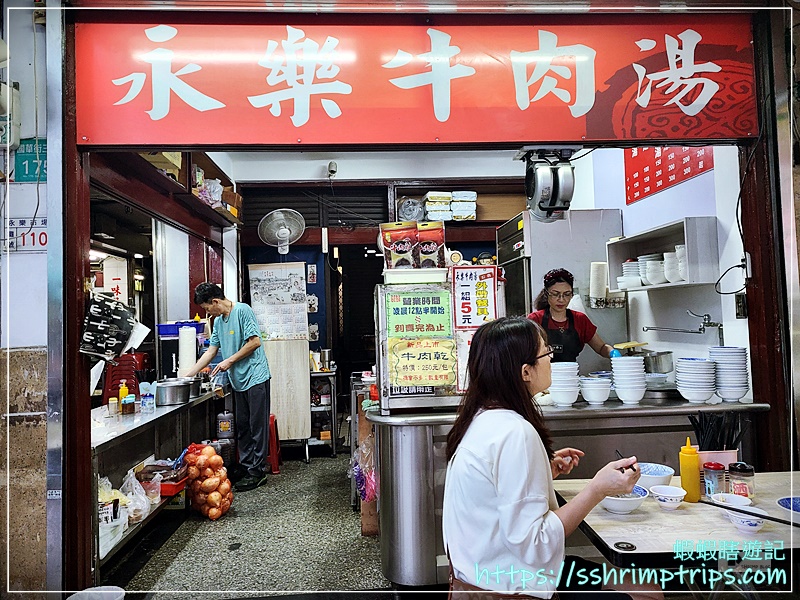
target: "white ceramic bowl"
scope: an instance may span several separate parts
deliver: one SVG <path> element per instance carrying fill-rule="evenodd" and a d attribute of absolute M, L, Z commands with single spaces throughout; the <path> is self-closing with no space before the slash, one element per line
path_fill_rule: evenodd
<path fill-rule="evenodd" d="M 729 493 L 718 493 L 711 496 L 711 501 L 720 506 L 719 513 L 727 518 L 730 513 L 723 507 L 728 506 L 732 506 L 740 508 L 753 505 L 750 499 L 740 495 Z"/>
<path fill-rule="evenodd" d="M 645 373 L 645 379 L 646 383 L 652 385 L 656 385 L 665 383 L 667 379 L 667 374 L 657 373 Z"/>
<path fill-rule="evenodd" d="M 612 513 L 617 514 L 627 514 L 638 508 L 642 504 L 649 494 L 648 490 L 638 485 L 635 485 L 631 494 L 626 494 L 622 497 L 618 496 L 606 496 L 600 503 L 603 508 Z"/>
<path fill-rule="evenodd" d="M 676 510 L 682 502 L 686 492 L 683 488 L 669 485 L 655 485 L 650 488 L 650 493 L 656 500 L 660 508 L 667 511 Z"/>
<path fill-rule="evenodd" d="M 764 526 L 765 520 L 756 516 L 747 515 L 732 511 L 726 511 L 730 520 L 739 531 L 745 534 L 753 534 L 757 532 Z M 746 507 L 747 511 L 761 515 L 765 515 L 769 514 L 765 510 L 754 507 Z"/>
<path fill-rule="evenodd" d="M 550 389 L 550 396 L 554 404 L 558 406 L 569 406 L 576 402 L 579 391 L 577 387 L 572 390 L 558 390 Z"/>
<path fill-rule="evenodd" d="M 664 271 L 653 271 L 648 269 L 647 274 L 647 278 L 650 283 L 654 285 L 667 283 L 669 282 L 665 275 L 664 276 Z"/>
<path fill-rule="evenodd" d="M 603 404 L 608 399 L 610 392 L 610 386 L 603 387 L 589 386 L 581 388 L 581 395 L 587 403 L 595 405 Z"/>
<path fill-rule="evenodd" d="M 749 388 L 716 388 L 716 394 L 726 402 L 736 402 L 745 396 Z"/>
<path fill-rule="evenodd" d="M 713 388 L 708 389 L 698 388 L 692 388 L 678 387 L 678 390 L 682 397 L 689 401 L 698 403 L 705 402 L 713 396 L 715 391 Z"/>
<path fill-rule="evenodd" d="M 654 463 L 638 463 L 641 474 L 638 484 L 648 490 L 657 485 L 668 486 L 674 474 L 674 469 L 666 465 Z"/>
<path fill-rule="evenodd" d="M 677 269 L 674 270 L 670 269 L 669 270 L 665 270 L 664 275 L 668 282 L 672 283 L 676 283 L 684 280 L 680 273 L 681 272 Z"/>
<path fill-rule="evenodd" d="M 618 398 L 625 404 L 638 404 L 644 396 L 647 387 L 637 388 L 622 388 L 616 387 L 615 390 Z"/>

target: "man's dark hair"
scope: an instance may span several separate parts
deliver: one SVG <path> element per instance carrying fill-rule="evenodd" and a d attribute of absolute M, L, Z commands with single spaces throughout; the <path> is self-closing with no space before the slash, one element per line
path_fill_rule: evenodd
<path fill-rule="evenodd" d="M 222 300 L 225 299 L 224 293 L 218 285 L 209 282 L 205 282 L 196 286 L 194 293 L 194 303 L 202 305 L 203 304 L 209 303 L 214 299 L 218 299 Z"/>

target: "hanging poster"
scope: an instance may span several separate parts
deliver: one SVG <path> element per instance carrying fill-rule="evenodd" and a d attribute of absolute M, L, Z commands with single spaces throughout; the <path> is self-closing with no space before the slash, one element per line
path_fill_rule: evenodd
<path fill-rule="evenodd" d="M 261 330 L 262 338 L 268 340 L 307 340 L 309 336 L 307 313 L 308 306 L 305 281 L 306 265 L 301 262 L 287 263 L 249 265 L 251 304 Z"/>
<path fill-rule="evenodd" d="M 626 206 L 713 169 L 713 146 L 705 147 L 646 147 L 625 149 L 624 162 L 626 185 Z"/>
<path fill-rule="evenodd" d="M 497 278 L 497 265 L 477 265 L 475 266 L 453 266 L 452 277 L 455 329 L 476 329 L 484 323 L 497 319 L 497 302 L 496 298 Z"/>
<path fill-rule="evenodd" d="M 388 344 L 389 382 L 391 386 L 431 386 L 436 387 L 449 386 L 456 383 L 456 359 L 455 342 L 451 339 L 440 339 L 424 338 L 412 340 L 389 337 Z"/>
<path fill-rule="evenodd" d="M 387 330 L 389 336 L 410 338 L 425 337 L 451 337 L 451 295 L 449 291 L 441 289 L 427 290 L 422 289 L 414 292 L 398 292 L 386 291 Z"/>
<path fill-rule="evenodd" d="M 466 391 L 468 384 L 468 374 L 467 367 L 468 363 L 469 351 L 475 330 L 458 330 L 456 334 L 457 366 L 457 390 L 460 394 Z"/>

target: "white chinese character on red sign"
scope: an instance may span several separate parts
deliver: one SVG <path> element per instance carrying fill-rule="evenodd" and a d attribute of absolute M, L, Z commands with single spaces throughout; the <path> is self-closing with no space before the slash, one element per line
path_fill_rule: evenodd
<path fill-rule="evenodd" d="M 277 117 L 281 115 L 281 101 L 293 101 L 294 111 L 291 119 L 294 126 L 299 127 L 308 122 L 310 113 L 310 100 L 312 95 L 351 94 L 353 86 L 335 79 L 341 69 L 333 63 L 336 56 L 334 51 L 339 42 L 338 39 L 328 36 L 322 46 L 310 39 L 303 40 L 305 34 L 303 30 L 287 26 L 287 39 L 280 41 L 283 52 L 282 58 L 274 53 L 279 45 L 276 41 L 270 40 L 264 57 L 258 61 L 258 65 L 271 70 L 265 80 L 270 87 L 285 84 L 286 88 L 276 91 L 254 96 L 247 96 L 250 104 L 258 109 L 269 105 L 271 114 Z M 332 118 L 338 118 L 342 113 L 336 101 L 323 97 L 320 102 L 327 115 Z M 316 80 L 330 80 L 321 82 Z"/>
<path fill-rule="evenodd" d="M 568 105 L 573 117 L 578 117 L 588 113 L 594 105 L 595 97 L 595 82 L 594 63 L 597 51 L 585 45 L 558 46 L 558 36 L 551 32 L 539 30 L 539 50 L 528 52 L 511 51 L 510 55 L 515 87 L 517 104 L 523 111 L 533 103 L 551 93 Z M 547 73 L 552 72 L 564 79 L 572 79 L 573 69 L 564 65 L 552 65 L 554 59 L 564 59 L 574 61 L 575 89 L 575 98 L 571 105 L 571 92 L 558 87 L 558 80 Z M 541 83 L 533 98 L 530 97 L 530 87 L 541 79 Z M 530 64 L 535 64 L 532 73 L 528 78 L 528 68 Z"/>
<path fill-rule="evenodd" d="M 408 89 L 431 85 L 433 101 L 434 115 L 439 122 L 444 122 L 449 119 L 451 106 L 451 83 L 452 79 L 467 77 L 473 75 L 476 70 L 472 67 L 460 64 L 451 65 L 451 59 L 461 51 L 459 47 L 450 45 L 451 36 L 443 32 L 431 28 L 426 30 L 431 42 L 431 50 L 416 57 L 426 61 L 430 71 L 422 73 L 390 79 L 392 84 L 402 89 Z M 392 69 L 402 67 L 410 63 L 414 57 L 406 51 L 398 50 L 396 54 L 389 62 L 385 63 L 383 67 Z"/>
<path fill-rule="evenodd" d="M 153 120 L 159 120 L 168 115 L 170 108 L 170 100 L 172 91 L 192 108 L 202 112 L 224 107 L 224 104 L 200 92 L 182 80 L 180 76 L 200 71 L 201 67 L 194 63 L 189 63 L 176 71 L 172 72 L 173 50 L 158 48 L 143 55 L 142 60 L 151 64 L 152 109 L 147 112 Z M 135 99 L 142 90 L 146 80 L 146 73 L 137 72 L 111 81 L 117 86 L 132 83 L 128 93 L 114 105 L 125 104 Z M 145 29 L 145 34 L 151 42 L 164 43 L 175 37 L 179 31 L 175 28 L 164 24 Z"/>
<path fill-rule="evenodd" d="M 653 74 L 648 74 L 644 66 L 634 63 L 633 67 L 638 77 L 638 85 L 636 102 L 643 107 L 648 107 L 651 95 L 651 88 L 653 81 L 664 80 L 656 84 L 657 89 L 669 85 L 663 92 L 668 95 L 678 93 L 665 104 L 676 104 L 686 115 L 693 116 L 702 110 L 719 89 L 719 84 L 712 80 L 704 77 L 696 77 L 698 73 L 720 72 L 722 67 L 712 62 L 695 64 L 695 50 L 698 43 L 702 40 L 702 36 L 690 28 L 678 35 L 683 47 L 673 36 L 665 35 L 665 42 L 669 68 Z M 636 42 L 641 51 L 652 50 L 656 44 L 655 40 L 643 39 Z M 701 86 L 694 100 L 688 104 L 684 104 L 679 101 L 699 86 Z M 644 78 L 649 79 L 643 89 Z"/>

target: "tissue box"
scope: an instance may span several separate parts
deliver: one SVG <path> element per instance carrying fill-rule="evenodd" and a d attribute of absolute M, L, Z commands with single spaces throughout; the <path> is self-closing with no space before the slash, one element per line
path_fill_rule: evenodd
<path fill-rule="evenodd" d="M 433 191 L 429 191 L 422 198 L 423 202 L 438 202 L 449 203 L 452 199 L 452 192 Z"/>
<path fill-rule="evenodd" d="M 427 210 L 427 218 L 431 221 L 448 221 L 453 220 L 453 213 L 450 211 L 435 211 Z"/>
<path fill-rule="evenodd" d="M 477 192 L 473 191 L 452 191 L 452 201 L 464 201 L 477 202 Z"/>

